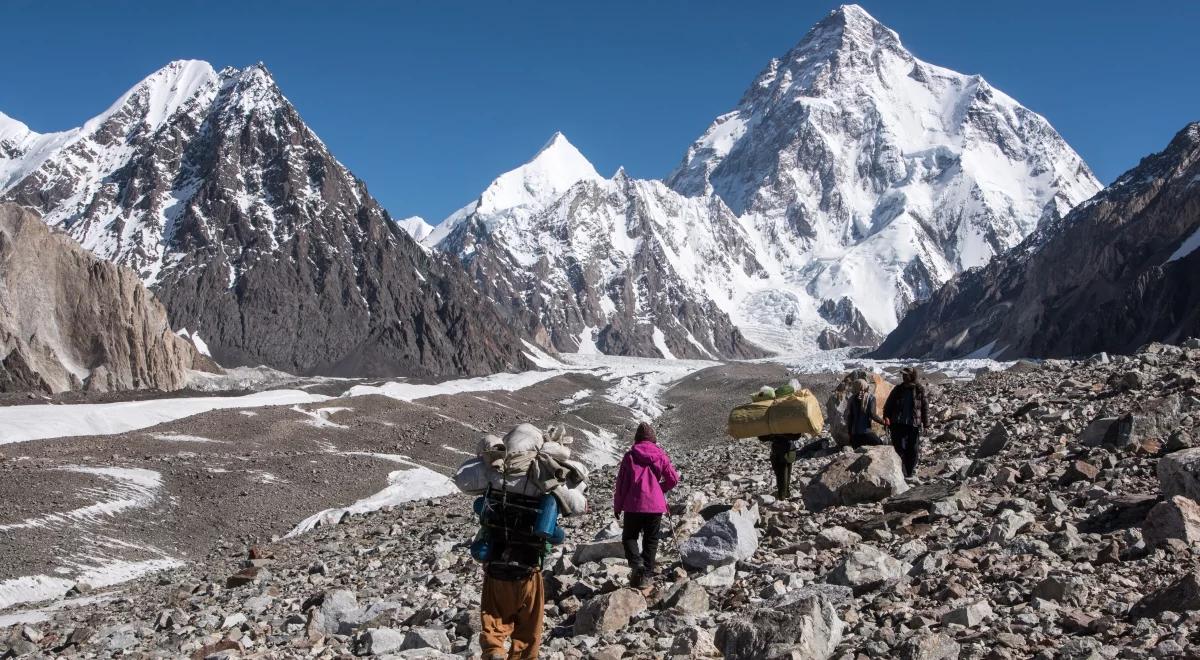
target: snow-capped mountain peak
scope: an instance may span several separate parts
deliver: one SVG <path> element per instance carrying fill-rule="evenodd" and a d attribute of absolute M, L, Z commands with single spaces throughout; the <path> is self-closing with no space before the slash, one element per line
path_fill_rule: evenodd
<path fill-rule="evenodd" d="M 434 228 L 420 216 L 413 216 L 394 221 L 394 223 L 410 235 L 415 241 L 420 242 L 427 238 Z"/>
<path fill-rule="evenodd" d="M 477 200 L 460 209 L 440 223 L 425 241 L 428 245 L 437 245 L 443 241 L 463 222 L 472 217 L 490 227 L 507 222 L 519 223 L 547 206 L 573 185 L 583 180 L 600 181 L 604 180 L 587 158 L 560 132 L 556 132 L 530 160 L 494 179 Z"/>
<path fill-rule="evenodd" d="M 719 116 L 690 148 L 667 182 L 677 191 L 689 196 L 718 195 L 761 242 L 756 252 L 770 276 L 736 302 L 729 313 L 751 339 L 781 351 L 811 347 L 813 328 L 844 325 L 847 318 L 879 335 L 891 330 L 910 304 L 924 298 L 955 273 L 984 263 L 1095 192 L 1100 186 L 1086 165 L 1044 119 L 974 75 L 966 75 L 923 62 L 903 47 L 898 35 L 855 5 L 842 6 L 823 19 L 792 49 L 761 72 L 734 110 Z M 841 310 L 812 319 L 812 309 Z"/>

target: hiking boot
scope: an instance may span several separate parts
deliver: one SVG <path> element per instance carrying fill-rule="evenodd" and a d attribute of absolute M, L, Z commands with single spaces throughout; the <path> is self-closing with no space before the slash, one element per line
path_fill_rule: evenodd
<path fill-rule="evenodd" d="M 635 570 L 631 572 L 630 579 L 630 585 L 632 588 L 639 589 L 644 586 L 645 580 L 645 573 L 641 570 Z"/>

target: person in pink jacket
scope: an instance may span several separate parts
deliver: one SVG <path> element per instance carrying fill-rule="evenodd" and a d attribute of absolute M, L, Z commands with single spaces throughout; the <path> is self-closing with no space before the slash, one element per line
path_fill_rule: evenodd
<path fill-rule="evenodd" d="M 642 422 L 636 430 L 633 446 L 628 450 L 621 461 L 614 489 L 614 512 L 619 521 L 624 513 L 622 536 L 625 556 L 631 568 L 631 587 L 641 587 L 647 575 L 654 574 L 659 533 L 663 514 L 668 511 L 665 494 L 678 484 L 679 476 L 666 453 L 656 443 L 656 433 L 650 424 Z M 639 553 L 639 535 L 642 541 Z"/>

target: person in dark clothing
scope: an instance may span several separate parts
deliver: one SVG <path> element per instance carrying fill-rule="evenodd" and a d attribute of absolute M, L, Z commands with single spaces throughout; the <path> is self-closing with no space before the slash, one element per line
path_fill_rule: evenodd
<path fill-rule="evenodd" d="M 662 516 L 669 511 L 665 495 L 679 483 L 679 476 L 666 453 L 657 444 L 654 429 L 649 423 L 641 422 L 637 429 L 632 447 L 627 451 L 620 464 L 614 490 L 614 513 L 619 520 L 623 514 L 622 537 L 625 556 L 631 568 L 631 587 L 640 588 L 646 577 L 655 574 L 656 558 Z"/>
<path fill-rule="evenodd" d="M 791 495 L 790 489 L 792 465 L 796 458 L 794 444 L 801 436 L 797 434 L 774 434 L 774 435 L 759 436 L 759 440 L 770 444 L 770 461 L 776 480 L 776 498 L 783 500 L 790 499 Z"/>
<path fill-rule="evenodd" d="M 845 421 L 851 446 L 858 448 L 865 446 L 874 446 L 884 444 L 874 432 L 871 426 L 872 422 L 884 425 L 889 424 L 876 413 L 876 398 L 869 390 L 869 383 L 863 379 L 856 379 L 852 385 L 852 394 L 847 404 L 845 416 Z"/>
<path fill-rule="evenodd" d="M 890 427 L 892 444 L 901 459 L 906 477 L 912 478 L 915 474 L 920 448 L 920 436 L 923 431 L 927 431 L 929 415 L 927 398 L 925 389 L 919 380 L 919 373 L 916 367 L 907 367 L 901 370 L 903 382 L 893 390 L 885 402 L 884 409 L 884 418 Z"/>

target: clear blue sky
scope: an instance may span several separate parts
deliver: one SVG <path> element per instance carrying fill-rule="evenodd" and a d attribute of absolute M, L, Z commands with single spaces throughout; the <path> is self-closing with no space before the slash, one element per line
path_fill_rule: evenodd
<path fill-rule="evenodd" d="M 838 2 L 539 2 L 423 0 L 416 2 L 61 2 L 49 0 L 6 0 L 3 5 L 4 38 L 0 42 L 0 110 L 43 132 L 72 127 L 99 112 L 144 76 L 173 59 L 204 58 L 218 68 L 264 61 L 307 122 L 397 218 L 417 213 L 435 222 L 477 195 L 493 177 L 529 158 L 555 130 L 562 130 L 605 175 L 624 164 L 635 177 L 664 177 L 713 118 L 733 107 L 744 89 L 773 56 L 781 55 Z M 1200 3 L 1189 0 L 1150 2 L 1059 0 L 866 2 L 860 4 L 894 30 L 919 58 L 966 73 L 977 73 L 1051 121 L 1106 183 L 1167 142 L 1186 122 L 1200 120 Z"/>

